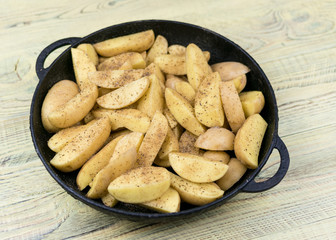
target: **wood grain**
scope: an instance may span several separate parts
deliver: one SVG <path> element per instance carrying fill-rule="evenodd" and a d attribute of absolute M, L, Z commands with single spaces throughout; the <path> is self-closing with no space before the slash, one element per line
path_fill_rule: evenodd
<path fill-rule="evenodd" d="M 96 239 L 335 239 L 336 233 L 336 87 L 336 2 L 332 0 L 291 1 L 287 0 L 226 1 L 212 0 L 207 1 L 133 0 L 37 1 L 14 0 L 1 2 L 0 15 L 0 105 L 0 180 L 1 184 L 0 203 L 0 239 L 61 239 L 65 238 Z M 31 140 L 29 126 L 29 114 L 32 95 L 38 82 L 35 72 L 35 62 L 38 55 L 48 44 L 65 37 L 81 37 L 110 25 L 140 19 L 170 19 L 196 24 L 213 30 L 231 39 L 251 54 L 258 62 L 270 80 L 276 95 L 279 111 L 279 135 L 284 141 L 289 151 L 291 159 L 290 169 L 282 182 L 272 189 L 261 193 L 240 193 L 222 206 L 189 219 L 163 223 L 132 222 L 101 213 L 72 198 L 52 179 L 37 156 Z M 256 181 L 263 181 L 274 175 L 279 165 L 279 155 L 275 149 Z M 60 53 L 61 49 L 48 58 L 46 66 Z"/>

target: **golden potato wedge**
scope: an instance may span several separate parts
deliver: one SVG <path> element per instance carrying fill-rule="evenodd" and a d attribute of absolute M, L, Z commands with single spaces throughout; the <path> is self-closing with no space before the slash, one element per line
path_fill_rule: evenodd
<path fill-rule="evenodd" d="M 166 137 L 164 141 L 158 154 L 158 158 L 155 159 L 154 163 L 160 166 L 164 167 L 168 167 L 170 166 L 168 157 L 169 153 L 174 152 L 178 152 L 179 150 L 179 142 L 176 135 L 175 135 L 170 127 L 168 127 L 168 129 Z"/>
<path fill-rule="evenodd" d="M 254 114 L 247 118 L 242 127 L 238 131 L 234 141 L 234 151 L 237 158 L 239 160 L 249 168 L 254 169 L 258 167 L 258 161 L 259 153 L 262 141 L 268 125 L 266 121 L 258 114 Z"/>
<path fill-rule="evenodd" d="M 102 107 L 108 109 L 120 109 L 130 105 L 134 103 L 142 97 L 146 92 L 149 86 L 150 82 L 149 78 L 148 77 L 144 77 L 123 86 L 97 99 L 97 103 Z M 161 90 L 160 87 L 159 90 Z"/>
<path fill-rule="evenodd" d="M 184 75 L 187 73 L 186 64 L 186 60 L 185 56 L 171 55 L 167 54 L 163 54 L 163 55 L 158 56 L 154 59 L 154 63 L 156 63 L 164 73 L 168 74 L 179 75 Z"/>
<path fill-rule="evenodd" d="M 229 167 L 228 170 L 223 177 L 216 181 L 216 183 L 221 189 L 225 191 L 232 187 L 235 183 L 239 181 L 240 179 L 245 173 L 247 169 L 245 165 L 235 158 L 231 158 L 228 164 Z"/>
<path fill-rule="evenodd" d="M 68 80 L 62 80 L 53 85 L 53 86 L 48 92 L 43 102 L 41 110 L 41 116 L 43 127 L 49 132 L 56 132 L 60 130 L 60 128 L 58 128 L 51 124 L 48 118 L 48 115 L 59 107 L 63 105 L 78 94 L 79 92 L 78 86 L 75 82 Z"/>
<path fill-rule="evenodd" d="M 182 56 L 185 55 L 186 49 L 187 48 L 183 46 L 178 44 L 172 44 L 174 45 L 170 45 L 168 48 L 168 53 L 171 55 L 178 55 Z"/>
<path fill-rule="evenodd" d="M 163 114 L 158 111 L 154 114 L 151 123 L 147 131 L 141 144 L 138 152 L 137 161 L 137 166 L 151 166 L 155 159 L 155 158 L 160 150 L 163 143 L 166 137 L 169 128 L 168 123 L 166 119 Z"/>
<path fill-rule="evenodd" d="M 136 147 L 133 146 L 125 152 L 119 155 L 119 157 L 111 159 L 107 165 L 97 173 L 93 180 L 92 185 L 86 196 L 90 198 L 95 199 L 103 197 L 106 193 L 108 187 L 111 182 L 118 177 L 133 167 L 136 161 L 137 153 Z"/>
<path fill-rule="evenodd" d="M 172 130 L 177 137 L 179 140 L 181 136 L 184 131 L 184 128 L 179 124 L 178 124 L 173 128 L 172 129 Z"/>
<path fill-rule="evenodd" d="M 146 114 L 136 109 L 128 109 L 112 110 L 102 109 L 99 109 L 92 111 L 93 114 L 96 118 L 104 116 L 108 116 L 110 120 L 111 126 L 112 131 L 122 128 L 126 128 L 132 131 L 144 133 L 148 130 L 151 120 Z"/>
<path fill-rule="evenodd" d="M 211 65 L 213 72 L 217 72 L 220 74 L 222 81 L 226 81 L 231 80 L 235 78 L 244 74 L 248 73 L 250 70 L 247 66 L 239 62 L 235 62 L 230 61 L 226 62 L 222 62 Z"/>
<path fill-rule="evenodd" d="M 228 153 L 221 151 L 213 151 L 209 150 L 211 151 L 205 151 L 203 155 L 203 157 L 211 159 L 217 161 L 224 162 L 222 163 L 228 164 L 230 160 L 230 155 Z"/>
<path fill-rule="evenodd" d="M 121 53 L 128 52 L 141 52 L 147 50 L 151 47 L 154 42 L 154 34 L 153 30 L 149 30 L 131 34 L 122 36 L 110 39 L 94 44 L 94 46 L 98 54 L 105 57 L 109 57 L 117 55 Z"/>
<path fill-rule="evenodd" d="M 212 202 L 222 197 L 225 192 L 219 188 L 215 183 L 195 183 L 187 180 L 172 173 L 170 173 L 171 183 L 171 187 L 175 189 L 179 193 L 182 200 L 190 204 L 194 205 L 198 205 L 198 206 L 207 204 Z"/>
<path fill-rule="evenodd" d="M 195 143 L 198 137 L 187 130 L 186 129 L 181 135 L 179 139 L 179 151 L 183 153 L 188 153 L 196 155 L 199 155 L 199 148 L 195 147 Z"/>
<path fill-rule="evenodd" d="M 97 66 L 99 62 L 98 60 L 98 56 L 92 44 L 86 43 L 84 43 L 79 45 L 78 44 L 77 49 L 79 49 L 83 51 L 87 54 L 89 58 L 93 63 L 96 67 Z"/>
<path fill-rule="evenodd" d="M 112 140 L 88 160 L 81 168 L 78 174 L 77 173 L 76 183 L 78 187 L 79 190 L 81 191 L 87 187 L 93 180 L 100 170 L 104 168 L 109 162 L 112 156 L 116 146 L 119 141 L 122 137 L 123 136 L 120 136 Z"/>
<path fill-rule="evenodd" d="M 224 113 L 219 89 L 220 77 L 218 73 L 214 72 L 209 75 L 204 77 L 198 88 L 195 99 L 195 106 L 194 106 L 196 118 L 204 125 L 208 127 L 219 127 L 223 126 L 224 122 Z"/>
<path fill-rule="evenodd" d="M 174 189 L 170 187 L 162 196 L 158 198 L 151 201 L 140 203 L 140 205 L 144 207 L 158 212 L 167 213 L 179 212 L 180 211 L 180 207 L 181 199 L 178 192 Z"/>
<path fill-rule="evenodd" d="M 241 75 L 231 80 L 235 83 L 234 84 L 236 89 L 238 93 L 242 92 L 242 91 L 245 87 L 247 83 L 247 79 L 245 74 L 244 74 L 242 75 Z"/>
<path fill-rule="evenodd" d="M 209 128 L 206 132 L 200 135 L 197 139 L 194 146 L 202 149 L 219 151 L 232 150 L 234 149 L 234 141 L 235 135 L 230 131 L 224 128 L 214 127 L 213 128 Z"/>
<path fill-rule="evenodd" d="M 189 131 L 197 136 L 205 132 L 205 127 L 199 122 L 195 116 L 194 110 L 190 103 L 174 90 L 169 88 L 166 88 L 165 93 L 165 98 L 167 106 L 170 111 L 178 122 L 182 126 Z"/>
<path fill-rule="evenodd" d="M 239 94 L 240 102 L 241 100 L 243 110 L 246 118 L 254 114 L 259 113 L 261 112 L 264 107 L 265 103 L 265 99 L 263 93 L 260 91 L 249 91 L 247 92 L 243 92 Z"/>
<path fill-rule="evenodd" d="M 163 111 L 164 103 L 164 99 L 162 90 L 160 84 L 159 79 L 155 76 L 157 75 L 153 74 L 148 77 L 147 77 L 150 83 L 150 85 L 148 89 L 145 93 L 137 103 L 137 109 L 146 114 L 151 118 L 153 117 L 156 111 L 160 111 L 161 112 Z"/>
<path fill-rule="evenodd" d="M 146 67 L 146 63 L 143 57 L 140 53 L 136 52 L 125 52 L 109 58 L 107 58 L 103 61 L 97 67 L 98 71 L 105 71 L 123 69 L 141 69 Z"/>
<path fill-rule="evenodd" d="M 146 58 L 146 64 L 148 65 L 154 62 L 154 59 L 159 56 L 163 54 L 167 54 L 168 48 L 168 42 L 166 38 L 161 35 L 158 35 L 155 40 L 153 44 L 149 50 L 148 51 Z"/>
<path fill-rule="evenodd" d="M 116 70 L 100 71 L 92 72 L 88 73 L 88 76 L 91 82 L 97 85 L 97 86 L 109 89 L 113 89 L 122 87 L 141 78 L 144 74 L 144 70 L 142 69 L 134 69 L 130 70 Z"/>
<path fill-rule="evenodd" d="M 231 128 L 234 133 L 236 133 L 240 127 L 241 127 L 245 120 L 245 117 L 241 102 L 237 91 L 234 85 L 233 81 L 227 81 L 225 82 L 220 82 L 220 90 L 222 102 L 225 114 L 226 117 Z"/>
<path fill-rule="evenodd" d="M 175 90 L 183 97 L 192 105 L 194 105 L 194 101 L 196 93 L 192 86 L 188 83 L 190 82 L 185 81 L 181 78 L 173 75 L 170 75 L 165 84 L 166 86 Z"/>
<path fill-rule="evenodd" d="M 209 183 L 217 180 L 224 176 L 229 166 L 221 162 L 212 160 L 204 157 L 191 154 L 187 153 L 175 152 L 171 152 L 169 155 L 169 161 L 171 166 L 178 175 L 190 181 L 197 183 Z"/>
<path fill-rule="evenodd" d="M 155 74 L 158 79 L 160 80 L 161 84 L 163 84 L 164 86 L 165 80 L 165 76 L 162 72 L 159 66 L 155 63 L 151 63 L 151 64 L 147 66 L 144 70 L 144 72 L 143 76 L 149 76 L 153 74 Z"/>
<path fill-rule="evenodd" d="M 151 201 L 160 197 L 167 191 L 170 185 L 170 177 L 169 172 L 167 169 L 160 167 L 155 167 L 151 166 L 149 167 L 139 167 L 131 170 L 123 174 L 112 181 L 108 187 L 108 192 L 114 197 L 118 200 L 123 202 L 130 203 L 141 203 Z"/>
<path fill-rule="evenodd" d="M 84 117 L 84 119 L 83 120 L 85 124 L 89 123 L 91 121 L 94 119 L 95 119 L 95 118 L 91 111 Z"/>
<path fill-rule="evenodd" d="M 189 82 L 194 89 L 197 90 L 201 82 L 204 78 L 206 76 L 209 74 L 209 66 L 205 57 L 201 49 L 196 45 L 192 43 L 187 46 L 186 51 L 186 67 L 188 79 Z"/>
<path fill-rule="evenodd" d="M 112 195 L 107 192 L 102 198 L 101 196 L 101 199 L 104 205 L 110 207 L 114 207 L 118 202 L 119 201 L 115 199 Z"/>
<path fill-rule="evenodd" d="M 171 129 L 175 128 L 176 127 L 178 123 L 175 118 L 171 113 L 167 107 L 166 106 L 163 110 L 163 113 L 166 118 Z"/>
<path fill-rule="evenodd" d="M 106 117 L 91 121 L 94 122 L 87 128 L 82 132 L 75 137 L 59 152 L 54 156 L 50 162 L 52 166 L 63 172 L 70 172 L 75 170 L 81 167 L 104 143 L 110 134 L 111 126 L 109 121 Z"/>

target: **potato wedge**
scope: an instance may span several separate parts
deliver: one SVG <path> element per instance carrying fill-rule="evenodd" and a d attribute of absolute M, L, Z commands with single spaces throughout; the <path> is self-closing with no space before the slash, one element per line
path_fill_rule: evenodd
<path fill-rule="evenodd" d="M 97 66 L 98 71 L 107 71 L 112 70 L 125 69 L 127 65 L 127 69 L 141 69 L 146 67 L 146 63 L 143 57 L 140 53 L 136 52 L 125 52 L 109 58 L 107 58 Z"/>
<path fill-rule="evenodd" d="M 241 100 L 243 110 L 246 118 L 254 114 L 260 113 L 264 107 L 265 103 L 265 99 L 263 93 L 260 91 L 250 91 L 246 92 L 243 92 L 239 94 L 240 102 Z"/>
<path fill-rule="evenodd" d="M 222 163 L 228 164 L 228 163 L 230 160 L 230 155 L 228 153 L 221 151 L 206 151 L 203 155 L 203 157 L 217 161 L 224 162 Z"/>
<path fill-rule="evenodd" d="M 183 132 L 179 139 L 179 151 L 183 153 L 188 153 L 196 155 L 199 155 L 199 148 L 195 147 L 195 143 L 198 137 L 195 135 L 186 130 L 186 131 Z"/>
<path fill-rule="evenodd" d="M 74 82 L 69 80 L 62 80 L 53 85 L 53 86 L 48 92 L 43 102 L 41 110 L 41 116 L 43 127 L 49 132 L 56 132 L 60 130 L 60 128 L 58 128 L 51 124 L 48 118 L 49 114 L 54 111 L 58 108 L 63 105 L 74 97 L 79 93 L 78 85 Z"/>
<path fill-rule="evenodd" d="M 175 135 L 170 127 L 168 127 L 168 129 L 166 137 L 164 141 L 158 154 L 158 158 L 155 159 L 154 163 L 160 166 L 164 167 L 168 167 L 170 166 L 168 157 L 169 153 L 174 152 L 178 152 L 179 150 L 179 143 L 176 135 Z"/>
<path fill-rule="evenodd" d="M 91 82 L 97 85 L 97 86 L 109 89 L 113 89 L 122 87 L 141 78 L 144 74 L 144 70 L 142 69 L 134 69 L 130 70 L 116 70 L 100 71 L 92 72 L 88 73 L 88 76 Z"/>
<path fill-rule="evenodd" d="M 93 180 L 100 170 L 104 168 L 109 162 L 112 156 L 116 146 L 119 141 L 123 136 L 120 136 L 112 140 L 106 145 L 97 153 L 90 158 L 81 168 L 78 174 L 77 175 L 76 182 L 79 190 L 81 191 L 87 187 Z"/>
<path fill-rule="evenodd" d="M 98 173 L 94 178 L 91 187 L 86 196 L 93 199 L 100 198 L 104 196 L 110 183 L 115 179 L 133 167 L 136 161 L 137 152 L 136 147 L 133 146 L 124 153 L 120 154 L 118 158 L 114 158 L 102 169 Z"/>
<path fill-rule="evenodd" d="M 181 136 L 184 131 L 184 128 L 179 124 L 178 124 L 173 128 L 172 129 L 172 130 L 177 137 L 179 140 Z"/>
<path fill-rule="evenodd" d="M 154 59 L 154 63 L 156 63 L 164 73 L 168 74 L 179 75 L 184 75 L 187 73 L 186 64 L 186 60 L 185 56 L 171 55 L 167 54 L 163 54 L 163 55 L 158 56 Z"/>
<path fill-rule="evenodd" d="M 81 167 L 104 143 L 108 137 L 111 130 L 111 126 L 109 121 L 107 117 L 95 120 L 93 120 L 89 127 L 75 137 L 59 152 L 54 156 L 50 162 L 52 166 L 63 172 L 70 172 L 75 170 Z"/>
<path fill-rule="evenodd" d="M 86 43 L 84 43 L 79 45 L 78 44 L 77 49 L 79 49 L 85 52 L 89 58 L 93 63 L 96 67 L 97 66 L 99 62 L 98 60 L 98 56 L 92 44 Z"/>
<path fill-rule="evenodd" d="M 141 167 L 133 169 L 123 174 L 111 182 L 108 188 L 108 192 L 114 197 L 118 200 L 123 202 L 130 203 L 141 203 L 151 201 L 160 197 L 167 191 L 170 185 L 170 178 L 169 171 L 164 168 L 160 167 L 151 167 Z"/>
<path fill-rule="evenodd" d="M 158 198 L 151 201 L 140 203 L 140 205 L 144 207 L 158 212 L 167 213 L 179 212 L 180 211 L 180 207 L 181 199 L 178 192 L 174 189 L 170 187 L 162 196 Z"/>
<path fill-rule="evenodd" d="M 263 138 L 267 128 L 267 122 L 258 114 L 254 114 L 246 119 L 242 127 L 239 129 L 234 141 L 234 151 L 237 158 L 239 160 L 249 168 L 254 169 L 258 167 L 258 161 L 259 153 Z"/>
<path fill-rule="evenodd" d="M 176 127 L 178 123 L 175 118 L 171 113 L 167 107 L 163 109 L 163 113 L 166 118 L 171 129 L 175 128 Z"/>
<path fill-rule="evenodd" d="M 101 199 L 104 205 L 110 207 L 114 207 L 118 202 L 119 201 L 115 199 L 112 195 L 107 192 L 102 198 L 101 196 Z"/>
<path fill-rule="evenodd" d="M 220 74 L 222 81 L 226 81 L 231 80 L 235 78 L 244 74 L 248 73 L 250 70 L 247 66 L 239 62 L 235 62 L 229 61 L 228 62 L 224 62 L 218 63 L 211 65 L 213 72 L 217 72 Z"/>
<path fill-rule="evenodd" d="M 224 128 L 214 127 L 213 128 L 209 128 L 205 133 L 200 135 L 197 139 L 194 146 L 202 149 L 219 151 L 232 150 L 234 149 L 234 141 L 235 135 L 230 131 Z"/>
<path fill-rule="evenodd" d="M 185 55 L 186 49 L 187 48 L 183 46 L 178 44 L 172 44 L 174 45 L 170 45 L 168 48 L 168 53 L 172 55 L 178 55 L 182 56 Z"/>
<path fill-rule="evenodd" d="M 185 179 L 197 183 L 209 183 L 217 180 L 224 176 L 229 166 L 221 162 L 212 160 L 201 156 L 197 156 L 188 153 L 172 152 L 169 155 L 169 161 L 171 166 L 177 174 Z"/>
<path fill-rule="evenodd" d="M 231 128 L 234 133 L 236 133 L 240 127 L 241 127 L 245 120 L 245 117 L 241 102 L 237 91 L 234 85 L 233 81 L 228 81 L 224 82 L 220 82 L 220 90 L 222 102 L 225 114 L 226 117 Z"/>
<path fill-rule="evenodd" d="M 162 72 L 159 66 L 155 63 L 151 63 L 151 64 L 147 66 L 144 70 L 144 72 L 143 76 L 149 76 L 153 74 L 155 74 L 158 79 L 160 80 L 161 84 L 163 84 L 164 86 L 165 80 L 165 76 Z"/>
<path fill-rule="evenodd" d="M 161 35 L 158 35 L 155 40 L 153 44 L 149 50 L 148 49 L 148 53 L 146 57 L 146 64 L 148 65 L 154 62 L 154 59 L 158 56 L 162 55 L 163 54 L 167 54 L 168 48 L 168 42 L 166 38 Z"/>
<path fill-rule="evenodd" d="M 167 106 L 170 111 L 178 122 L 182 126 L 189 131 L 197 136 L 205 132 L 205 127 L 199 122 L 195 116 L 194 110 L 190 103 L 174 90 L 169 88 L 166 88 L 165 93 L 165 98 Z"/>
<path fill-rule="evenodd" d="M 235 83 L 234 84 L 236 89 L 238 93 L 242 92 L 242 91 L 245 87 L 247 83 L 247 79 L 245 74 L 244 74 L 242 75 L 241 75 L 231 80 Z"/>
<path fill-rule="evenodd" d="M 105 57 L 109 57 L 117 55 L 121 53 L 128 52 L 141 52 L 147 50 L 151 47 L 154 42 L 154 34 L 153 30 L 149 30 L 131 34 L 117 37 L 110 39 L 94 44 L 94 46 L 98 54 Z"/>
<path fill-rule="evenodd" d="M 232 187 L 236 182 L 238 182 L 245 173 L 247 169 L 245 165 L 241 163 L 238 159 L 234 158 L 231 158 L 228 164 L 229 167 L 228 170 L 223 177 L 216 181 L 216 183 L 221 189 L 225 191 Z"/>
<path fill-rule="evenodd" d="M 171 75 L 167 80 L 165 84 L 166 86 L 175 90 L 183 97 L 192 105 L 194 105 L 194 102 L 196 93 L 192 86 L 188 83 L 190 82 L 185 81 L 181 78 L 173 75 Z"/>
<path fill-rule="evenodd" d="M 166 137 L 169 128 L 168 123 L 166 119 L 163 114 L 158 111 L 154 114 L 151 123 L 140 146 L 138 153 L 137 160 L 137 166 L 151 166 L 155 159 Z"/>
<path fill-rule="evenodd" d="M 194 205 L 198 205 L 198 206 L 207 204 L 212 202 L 222 197 L 225 192 L 219 188 L 215 183 L 195 183 L 187 180 L 172 173 L 170 173 L 171 182 L 171 186 L 179 193 L 182 200 L 190 204 Z"/>
<path fill-rule="evenodd" d="M 208 127 L 219 127 L 223 126 L 224 122 L 224 113 L 219 89 L 220 77 L 218 73 L 214 72 L 209 75 L 204 77 L 198 88 L 195 99 L 195 115 L 198 120 L 204 125 Z"/>
<path fill-rule="evenodd" d="M 139 79 L 121 87 L 97 99 L 97 102 L 101 107 L 109 109 L 120 109 L 130 105 L 134 103 L 142 97 L 146 92 L 149 86 L 150 82 L 149 78 L 148 77 L 144 77 Z"/>

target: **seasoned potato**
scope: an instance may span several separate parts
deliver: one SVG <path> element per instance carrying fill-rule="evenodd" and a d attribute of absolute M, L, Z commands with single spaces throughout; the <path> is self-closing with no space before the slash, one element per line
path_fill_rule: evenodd
<path fill-rule="evenodd" d="M 265 104 L 265 101 L 264 96 L 261 91 L 250 91 L 246 92 L 243 92 L 239 94 L 240 100 L 242 104 L 242 109 L 243 107 L 244 113 L 246 118 L 254 114 L 259 113 L 261 112 Z"/>
<path fill-rule="evenodd" d="M 144 76 L 149 76 L 153 74 L 155 74 L 158 79 L 160 80 L 161 84 L 163 84 L 164 86 L 165 80 L 165 76 L 162 72 L 159 66 L 155 63 L 151 63 L 151 64 L 147 66 L 144 70 Z"/>
<path fill-rule="evenodd" d="M 97 102 L 101 107 L 109 109 L 120 109 L 130 105 L 134 103 L 142 97 L 146 92 L 149 86 L 150 82 L 149 78 L 148 77 L 144 77 L 125 85 L 97 99 Z"/>
<path fill-rule="evenodd" d="M 170 128 L 172 128 L 172 129 L 176 127 L 178 123 L 175 118 L 171 113 L 167 107 L 163 109 L 163 113 L 167 120 L 169 124 Z"/>
<path fill-rule="evenodd" d="M 167 191 L 170 185 L 170 178 L 169 171 L 164 168 L 160 167 L 151 167 L 139 167 L 131 170 L 123 174 L 112 181 L 108 187 L 108 192 L 114 197 L 118 200 L 123 202 L 130 203 L 141 203 L 151 201 L 160 197 Z"/>
<path fill-rule="evenodd" d="M 243 163 L 249 168 L 254 169 L 258 167 L 258 158 L 261 145 L 268 123 L 258 114 L 254 114 L 246 119 L 246 120 L 241 128 L 238 132 L 235 138 L 234 143 L 234 151 L 237 158 L 239 160 Z"/>
<path fill-rule="evenodd" d="M 218 63 L 211 65 L 211 67 L 214 72 L 218 72 L 220 74 L 222 81 L 226 81 L 231 80 L 235 78 L 244 74 L 248 73 L 250 70 L 247 66 L 239 62 L 232 62 L 228 61 L 230 62 L 224 62 Z"/>
<path fill-rule="evenodd" d="M 101 196 L 101 199 L 104 205 L 110 207 L 114 207 L 118 202 L 119 201 L 115 199 L 111 194 L 107 192 L 102 198 Z"/>
<path fill-rule="evenodd" d="M 197 147 L 195 147 L 195 143 L 198 137 L 190 132 L 186 130 L 181 135 L 179 139 L 179 151 L 183 153 L 188 153 L 196 155 L 199 155 L 199 148 Z"/>
<path fill-rule="evenodd" d="M 77 49 L 79 49 L 83 51 L 87 54 L 89 58 L 93 63 L 96 67 L 97 66 L 99 62 L 98 60 L 98 56 L 92 44 L 84 43 L 79 45 L 78 45 Z"/>
<path fill-rule="evenodd" d="M 166 86 L 175 90 L 183 97 L 192 105 L 194 105 L 194 102 L 196 93 L 192 86 L 186 81 L 185 82 L 182 78 L 172 75 L 167 79 L 167 80 L 165 84 Z"/>
<path fill-rule="evenodd" d="M 187 153 L 173 152 L 169 154 L 169 161 L 171 166 L 178 175 L 190 181 L 197 183 L 207 183 L 215 181 L 221 178 L 227 172 L 228 166 L 224 163 L 199 156 L 194 155 Z"/>
<path fill-rule="evenodd" d="M 173 128 L 172 129 L 172 130 L 177 137 L 179 140 L 184 130 L 184 128 L 179 124 L 178 124 Z"/>
<path fill-rule="evenodd" d="M 241 75 L 231 80 L 235 83 L 234 84 L 236 89 L 238 93 L 242 92 L 242 91 L 245 87 L 247 83 L 247 79 L 245 74 L 244 74 L 242 75 Z"/>
<path fill-rule="evenodd" d="M 48 92 L 43 102 L 41 112 L 42 123 L 44 128 L 49 132 L 56 132 L 60 130 L 60 128 L 58 128 L 51 124 L 48 118 L 48 115 L 77 95 L 79 92 L 78 86 L 75 82 L 68 80 L 64 80 L 57 82 Z"/>
<path fill-rule="evenodd" d="M 158 158 L 155 159 L 154 163 L 160 166 L 165 167 L 169 167 L 170 165 L 168 155 L 172 152 L 178 152 L 179 150 L 179 144 L 177 136 L 174 134 L 170 127 L 168 127 L 168 129 L 166 137 L 158 154 Z"/>
<path fill-rule="evenodd" d="M 232 187 L 245 173 L 247 169 L 245 165 L 235 158 L 231 158 L 228 164 L 229 167 L 228 170 L 223 177 L 216 181 L 217 185 L 223 190 L 225 191 Z"/>
<path fill-rule="evenodd" d="M 110 134 L 111 128 L 108 118 L 100 118 L 102 119 L 93 120 L 89 127 L 75 137 L 59 152 L 54 156 L 50 162 L 52 166 L 63 172 L 70 172 L 75 170 L 81 167 L 104 143 Z"/>
<path fill-rule="evenodd" d="M 219 188 L 215 183 L 195 183 L 187 180 L 172 173 L 170 173 L 171 185 L 174 189 L 178 191 L 182 200 L 190 204 L 197 205 L 204 205 L 214 201 L 217 199 L 223 197 L 224 191 Z"/>
<path fill-rule="evenodd" d="M 181 55 L 179 56 L 185 55 L 186 49 L 187 48 L 183 46 L 178 44 L 173 44 L 175 45 L 170 45 L 168 48 L 168 53 L 172 55 Z"/>
<path fill-rule="evenodd" d="M 213 151 L 209 150 L 211 151 L 206 151 L 203 155 L 203 157 L 217 161 L 224 162 L 222 163 L 228 164 L 228 163 L 230 160 L 230 155 L 228 153 L 221 151 Z"/>
<path fill-rule="evenodd" d="M 107 58 L 97 66 L 98 71 L 105 71 L 112 70 L 125 69 L 128 65 L 127 69 L 141 69 L 146 67 L 146 63 L 143 57 L 140 53 L 136 52 L 125 52 L 127 53 L 122 53 L 118 55 L 108 58 Z"/>
<path fill-rule="evenodd" d="M 141 52 L 149 49 L 152 45 L 154 41 L 154 34 L 153 30 L 148 30 L 146 31 L 140 32 L 123 36 L 118 37 L 110 39 L 94 44 L 94 46 L 98 54 L 105 57 L 109 57 L 117 55 L 121 53 L 128 52 Z"/>
<path fill-rule="evenodd" d="M 154 59 L 158 56 L 165 54 L 167 54 L 168 48 L 168 43 L 165 37 L 158 35 L 155 40 L 153 44 L 149 50 L 147 55 L 146 60 L 147 65 L 148 65 L 154 62 Z"/>
<path fill-rule="evenodd" d="M 213 128 L 209 128 L 206 132 L 200 135 L 197 139 L 195 143 L 195 147 L 208 150 L 222 151 L 229 150 L 233 150 L 234 142 L 235 135 L 230 131 L 224 128 L 214 127 Z"/>
<path fill-rule="evenodd" d="M 179 75 L 184 75 L 187 73 L 186 66 L 186 60 L 185 56 L 171 55 L 167 54 L 163 54 L 163 55 L 158 56 L 154 59 L 154 63 L 156 63 L 164 73 L 168 74 Z"/>
<path fill-rule="evenodd" d="M 205 77 L 199 85 L 196 95 L 195 100 L 195 114 L 197 119 L 204 125 L 208 127 L 219 127 L 223 126 L 224 122 L 224 113 L 220 93 L 219 88 L 220 78 L 219 73 L 215 72 Z"/>

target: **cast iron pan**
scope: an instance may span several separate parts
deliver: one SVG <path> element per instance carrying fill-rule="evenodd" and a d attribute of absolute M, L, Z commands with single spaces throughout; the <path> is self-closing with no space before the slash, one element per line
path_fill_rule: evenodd
<path fill-rule="evenodd" d="M 289 167 L 289 155 L 286 146 L 278 135 L 278 111 L 275 96 L 269 80 L 255 60 L 246 52 L 236 44 L 228 39 L 214 32 L 201 27 L 181 22 L 161 20 L 144 20 L 119 24 L 105 28 L 82 38 L 74 37 L 59 40 L 46 47 L 37 58 L 36 67 L 36 72 L 39 79 L 32 101 L 30 115 L 30 126 L 33 143 L 39 157 L 52 177 L 73 197 L 98 210 L 117 215 L 132 220 L 145 220 L 162 221 L 196 215 L 225 203 L 225 201 L 240 192 L 258 192 L 267 190 L 278 184 L 284 177 Z M 261 114 L 268 124 L 267 130 L 261 148 L 259 159 L 259 168 L 252 170 L 248 170 L 241 180 L 225 193 L 223 197 L 209 204 L 202 206 L 194 206 L 183 203 L 180 212 L 168 214 L 156 213 L 146 209 L 127 204 L 119 203 L 113 208 L 106 207 L 100 200 L 93 200 L 85 197 L 85 193 L 78 190 L 75 182 L 77 171 L 70 173 L 62 173 L 51 166 L 50 161 L 55 154 L 47 147 L 47 142 L 51 135 L 43 129 L 41 118 L 41 109 L 42 103 L 49 89 L 57 82 L 64 79 L 74 80 L 70 48 L 75 47 L 82 43 L 94 43 L 115 37 L 146 30 L 153 29 L 155 33 L 165 36 L 170 44 L 180 44 L 185 46 L 190 43 L 195 43 L 203 50 L 208 50 L 211 54 L 210 64 L 223 61 L 235 61 L 242 62 L 252 70 L 247 75 L 247 85 L 245 90 L 261 90 L 265 97 L 266 104 Z M 267 161 L 274 148 L 280 152 L 280 167 L 273 177 L 263 182 L 255 182 L 254 179 Z M 44 63 L 47 56 L 56 49 L 67 45 L 71 45 L 48 67 L 44 69 Z"/>

